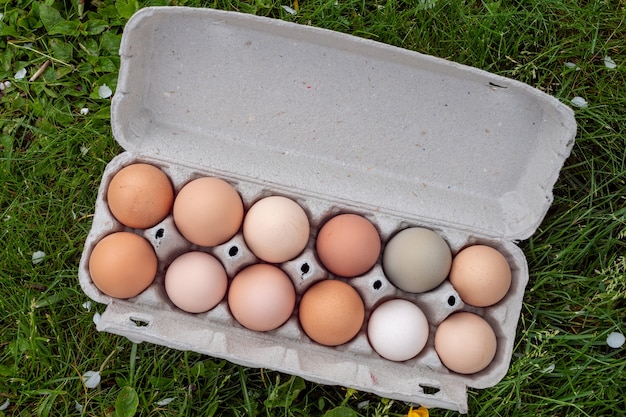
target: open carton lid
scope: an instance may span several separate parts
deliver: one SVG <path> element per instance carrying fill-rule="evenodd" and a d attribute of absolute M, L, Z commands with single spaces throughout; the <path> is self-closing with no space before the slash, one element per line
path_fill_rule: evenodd
<path fill-rule="evenodd" d="M 540 224 L 551 203 L 553 186 L 573 144 L 577 126 L 571 109 L 550 96 L 523 83 L 441 59 L 331 31 L 255 16 L 214 10 L 179 8 L 143 8 L 128 22 L 121 47 L 121 70 L 112 108 L 113 136 L 127 150 L 192 167 L 200 166 L 217 172 L 267 183 L 355 206 L 383 211 L 435 225 L 443 224 L 486 236 L 511 240 L 529 238 Z"/>

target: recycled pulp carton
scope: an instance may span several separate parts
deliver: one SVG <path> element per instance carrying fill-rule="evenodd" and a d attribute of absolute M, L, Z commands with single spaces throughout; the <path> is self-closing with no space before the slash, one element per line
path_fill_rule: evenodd
<path fill-rule="evenodd" d="M 528 85 L 449 61 L 326 30 L 233 12 L 177 7 L 142 9 L 128 23 L 123 34 L 119 80 L 112 104 L 113 137 L 127 150 L 108 164 L 99 189 L 92 229 L 87 238 L 79 271 L 80 285 L 90 298 L 107 306 L 96 328 L 141 341 L 202 353 L 243 365 L 278 370 L 326 384 L 338 384 L 413 403 L 467 412 L 467 387 L 483 388 L 495 385 L 507 373 L 528 274 L 526 258 L 514 242 L 532 236 L 552 202 L 552 188 L 573 144 L 576 127 L 571 109 Z M 512 267 L 512 287 L 503 301 L 490 308 L 466 306 L 448 281 L 428 293 L 406 294 L 387 282 L 379 262 L 367 275 L 349 280 L 363 298 L 368 312 L 383 300 L 397 297 L 411 300 L 424 310 L 432 332 L 425 349 L 414 359 L 403 362 L 387 361 L 371 350 L 364 327 L 353 341 L 338 347 L 324 347 L 309 340 L 299 327 L 296 311 L 283 327 L 271 332 L 254 332 L 241 327 L 231 316 L 225 301 L 205 314 L 189 314 L 177 309 L 167 298 L 163 286 L 164 271 L 178 253 L 195 248 L 178 233 L 171 217 L 149 230 L 132 230 L 150 240 L 160 261 L 157 279 L 145 292 L 129 300 L 116 300 L 100 292 L 89 279 L 88 260 L 93 247 L 104 235 L 125 229 L 108 211 L 105 191 L 112 176 L 123 166 L 138 161 L 153 163 L 169 175 L 177 191 L 191 178 L 214 175 L 232 183 L 248 207 L 261 197 L 278 194 L 295 199 L 307 211 L 313 230 L 307 249 L 295 260 L 279 265 L 292 279 L 299 295 L 313 283 L 330 276 L 316 259 L 313 243 L 318 225 L 341 211 L 363 214 L 377 226 L 384 244 L 393 233 L 410 226 L 423 226 L 442 234 L 454 253 L 470 244 L 485 243 L 503 252 Z M 455 311 L 472 311 L 482 316 L 494 327 L 498 342 L 497 356 L 488 368 L 474 375 L 460 375 L 445 369 L 433 348 L 433 334 L 441 321 Z M 256 260 L 240 234 L 216 248 L 203 248 L 221 260 L 230 276 Z"/>

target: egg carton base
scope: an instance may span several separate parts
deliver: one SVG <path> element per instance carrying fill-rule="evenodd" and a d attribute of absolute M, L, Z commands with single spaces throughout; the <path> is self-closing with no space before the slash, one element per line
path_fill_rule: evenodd
<path fill-rule="evenodd" d="M 351 363 L 345 360 L 339 362 L 332 355 L 324 356 L 308 355 L 307 362 L 319 364 L 324 363 L 326 368 L 333 371 L 322 377 L 320 372 L 304 372 L 300 366 L 300 358 L 296 350 L 277 344 L 270 344 L 264 348 L 242 349 L 238 354 L 228 350 L 229 345 L 247 346 L 251 341 L 248 332 L 226 334 L 208 329 L 200 330 L 195 326 L 188 327 L 174 315 L 160 314 L 156 318 L 151 310 L 143 310 L 130 303 L 113 301 L 106 308 L 96 326 L 97 330 L 125 337 L 133 343 L 151 343 L 182 351 L 190 351 L 225 360 L 243 366 L 257 368 L 262 361 L 264 368 L 301 377 L 309 381 L 322 384 L 342 386 L 372 393 L 382 397 L 419 405 L 429 408 L 443 408 L 457 411 L 464 414 L 468 412 L 466 385 L 453 374 L 447 378 L 439 376 L 431 379 L 424 375 L 413 378 L 405 378 L 393 372 L 378 372 L 367 364 Z M 392 380 L 394 384 L 385 384 L 384 378 Z"/>

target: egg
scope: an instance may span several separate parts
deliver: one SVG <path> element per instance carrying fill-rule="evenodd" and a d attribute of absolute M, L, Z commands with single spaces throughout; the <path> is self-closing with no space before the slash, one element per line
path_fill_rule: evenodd
<path fill-rule="evenodd" d="M 306 213 L 300 205 L 291 199 L 281 196 L 270 196 L 257 201 L 248 211 L 245 216 L 243 226 L 243 236 L 248 247 L 259 259 L 272 263 L 279 263 L 288 261 L 299 255 L 304 249 L 309 239 L 310 229 L 308 218 Z"/>
<path fill-rule="evenodd" d="M 212 177 L 202 177 L 187 183 L 178 193 L 174 201 L 173 216 L 175 224 L 180 233 L 190 242 L 198 245 L 210 247 L 224 243 L 233 237 L 239 230 L 243 221 L 244 208 L 242 200 L 238 192 L 227 182 L 221 179 Z"/>
<path fill-rule="evenodd" d="M 340 214 L 332 218 L 324 224 L 317 235 L 316 246 L 317 253 L 321 263 L 332 273 L 344 277 L 355 277 L 363 274 L 372 268 L 376 263 L 379 257 L 381 248 L 381 241 L 377 230 L 373 224 L 363 216 L 352 214 Z"/>
<path fill-rule="evenodd" d="M 447 277 L 451 267 L 452 255 L 449 247 L 445 240 L 437 233 L 429 229 L 418 227 L 414 227 L 400 231 L 390 239 L 384 250 L 382 264 L 386 276 L 392 284 L 404 291 L 414 293 L 422 293 L 433 289 L 440 285 Z"/>
<path fill-rule="evenodd" d="M 494 331 L 489 323 L 483 318 L 474 313 L 466 312 L 459 312 L 451 315 L 439 324 L 436 331 L 434 341 L 435 350 L 444 366 L 450 370 L 462 374 L 470 374 L 478 372 L 486 368 L 494 359 L 497 348 L 497 340 Z"/>
<path fill-rule="evenodd" d="M 468 304 L 479 307 L 485 307 L 493 305 L 500 301 L 507 293 L 511 285 L 511 268 L 504 256 L 497 250 L 489 246 L 483 245 L 473 245 L 461 250 L 453 259 L 449 277 L 450 282 L 463 301 Z"/>
<path fill-rule="evenodd" d="M 429 324 L 427 318 L 419 307 L 410 301 L 402 299 L 392 299 L 381 304 L 372 312 L 368 321 L 367 332 L 370 344 L 377 353 L 388 360 L 397 361 L 406 361 L 418 355 L 423 349 L 428 341 L 429 331 Z"/>
<path fill-rule="evenodd" d="M 174 190 L 169 178 L 163 171 L 153 165 L 142 163 L 136 163 L 125 167 L 118 171 L 112 178 L 107 188 L 106 199 L 111 214 L 124 225 L 132 228 L 143 229 L 154 226 L 167 217 L 171 211 L 174 199 Z"/>
<path fill-rule="evenodd" d="M 228 305 L 233 316 L 242 326 L 255 331 L 267 331 L 275 329 L 284 324 L 291 316 L 295 307 L 296 295 L 294 286 L 289 276 L 276 266 L 265 264 L 253 264 L 240 271 L 233 279 L 228 292 Z"/>
<path fill-rule="evenodd" d="M 123 299 L 134 297 L 138 295 L 151 285 L 155 278 L 158 266 L 158 261 L 154 249 L 148 241 L 139 235 L 129 232 L 115 232 L 104 237 L 95 245 L 90 255 L 88 266 L 90 275 L 93 282 L 100 291 L 112 297 Z"/>
<path fill-rule="evenodd" d="M 345 282 L 337 280 L 324 280 L 315 284 L 305 291 L 301 299 L 298 312 L 300 324 L 307 336 L 316 342 L 328 346 L 338 346 L 351 340 L 358 334 L 363 324 L 365 315 L 365 308 L 362 298 L 354 288 Z"/>
<path fill-rule="evenodd" d="M 180 309 L 192 313 L 199 313 L 211 310 L 223 299 L 226 293 L 228 281 L 226 271 L 218 259 L 208 253 L 197 251 L 191 251 L 178 256 L 169 266 L 166 271 L 164 284 L 166 292 L 170 300 Z"/>

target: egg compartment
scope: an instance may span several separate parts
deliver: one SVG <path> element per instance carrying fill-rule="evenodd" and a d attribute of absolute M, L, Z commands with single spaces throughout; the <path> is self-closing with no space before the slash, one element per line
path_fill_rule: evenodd
<path fill-rule="evenodd" d="M 120 74 L 111 109 L 113 136 L 126 151 L 107 164 L 98 195 L 92 229 L 87 238 L 79 271 L 80 284 L 89 297 L 108 306 L 96 328 L 139 340 L 206 354 L 248 366 L 275 369 L 318 382 L 348 386 L 390 398 L 467 412 L 466 387 L 482 388 L 496 384 L 507 372 L 528 273 L 526 261 L 515 241 L 531 236 L 552 203 L 551 189 L 572 146 L 576 128 L 572 110 L 529 85 L 441 59 L 321 29 L 239 13 L 181 7 L 144 8 L 129 20 L 122 37 Z M 176 255 L 195 248 L 178 234 L 171 216 L 149 230 L 131 230 L 149 239 L 160 261 L 156 282 L 134 299 L 118 300 L 101 294 L 89 279 L 87 260 L 97 241 L 113 231 L 127 230 L 107 212 L 105 185 L 121 166 L 135 162 L 148 162 L 163 168 L 178 191 L 185 182 L 200 176 L 215 176 L 229 181 L 241 193 L 246 207 L 264 195 L 283 195 L 295 199 L 306 209 L 314 229 L 302 255 L 279 266 L 293 278 L 299 296 L 314 282 L 326 277 L 314 251 L 315 228 L 334 214 L 347 211 L 365 215 L 376 225 L 384 242 L 396 231 L 411 226 L 426 227 L 441 234 L 455 253 L 469 244 L 485 243 L 503 252 L 512 267 L 512 284 L 506 297 L 493 307 L 477 308 L 464 304 L 448 281 L 426 294 L 407 294 L 390 285 L 379 263 L 365 275 L 347 280 L 362 296 L 369 312 L 384 300 L 399 297 L 415 302 L 427 315 L 432 332 L 424 350 L 415 358 L 399 364 L 379 357 L 369 345 L 365 328 L 349 343 L 332 349 L 312 342 L 300 330 L 296 311 L 283 327 L 265 334 L 246 330 L 233 320 L 224 301 L 208 313 L 190 314 L 178 310 L 166 299 L 162 284 L 164 268 Z M 433 347 L 434 332 L 441 321 L 456 311 L 473 311 L 487 319 L 498 337 L 496 358 L 485 370 L 471 375 L 456 374 L 443 367 Z M 202 248 L 222 261 L 231 279 L 235 272 L 256 260 L 239 234 L 230 241 L 215 248 Z"/>
<path fill-rule="evenodd" d="M 181 343 L 184 339 L 176 341 L 160 328 L 174 322 L 199 332 L 193 336 L 194 350 L 246 364 L 253 359 L 256 365 L 298 374 L 324 383 L 335 383 L 376 392 L 382 378 L 395 388 L 385 396 L 441 406 L 440 397 L 449 400 L 449 394 L 442 388 L 449 383 L 441 380 L 441 374 L 454 376 L 456 380 L 468 386 L 479 387 L 492 385 L 494 378 L 501 378 L 507 370 L 513 339 L 504 329 L 515 316 L 515 300 L 521 300 L 527 277 L 521 252 L 515 245 L 467 235 L 464 231 L 446 228 L 433 229 L 447 241 L 453 254 L 471 244 L 489 244 L 505 255 L 512 268 L 513 284 L 506 297 L 494 307 L 478 308 L 465 305 L 448 280 L 433 290 L 418 294 L 405 293 L 390 283 L 383 272 L 380 259 L 373 268 L 362 276 L 351 278 L 332 277 L 319 262 L 314 250 L 317 231 L 327 221 L 338 214 L 353 213 L 365 216 L 375 225 L 384 244 L 400 230 L 414 226 L 433 228 L 426 224 L 413 222 L 380 212 L 371 212 L 317 196 L 312 196 L 280 190 L 276 192 L 261 182 L 223 177 L 239 191 L 246 209 L 262 198 L 272 195 L 282 195 L 298 202 L 307 212 L 311 226 L 311 233 L 306 249 L 296 258 L 279 265 L 291 278 L 299 298 L 314 283 L 327 278 L 338 279 L 348 283 L 358 291 L 366 305 L 366 317 L 362 329 L 353 340 L 337 347 L 326 347 L 311 341 L 300 328 L 296 308 L 288 322 L 276 330 L 260 333 L 245 329 L 231 316 L 226 299 L 209 312 L 193 314 L 178 309 L 168 298 L 163 285 L 164 272 L 169 264 L 182 253 L 197 249 L 212 254 L 224 265 L 230 281 L 237 272 L 249 265 L 260 262 L 247 248 L 241 232 L 224 244 L 209 248 L 193 245 L 179 234 L 171 215 L 150 229 L 133 231 L 116 221 L 106 206 L 106 190 L 111 179 L 119 169 L 130 164 L 144 162 L 157 166 L 171 179 L 176 192 L 191 180 L 205 176 L 217 176 L 212 172 L 170 164 L 123 152 L 108 165 L 102 181 L 94 222 L 108 226 L 91 236 L 93 244 L 112 231 L 129 230 L 144 236 L 152 244 L 159 259 L 159 270 L 153 285 L 132 300 L 118 300 L 108 297 L 110 305 L 101 322 L 109 322 L 108 315 L 109 308 L 122 305 L 135 312 L 125 320 L 128 327 L 117 328 L 118 323 L 99 324 L 99 328 L 125 335 L 132 329 L 131 339 L 156 341 L 151 337 L 164 337 L 156 343 L 168 345 Z M 498 336 L 497 358 L 485 370 L 469 376 L 448 371 L 441 363 L 433 347 L 434 334 L 439 323 L 456 311 L 472 311 L 487 319 Z M 370 346 L 366 332 L 368 318 L 372 310 L 383 302 L 395 298 L 410 300 L 423 310 L 430 324 L 430 335 L 426 346 L 418 356 L 405 362 L 392 362 L 379 356 Z M 87 264 L 91 246 L 86 245 L 81 272 L 85 276 L 81 281 L 86 292 L 99 301 L 108 298 L 89 283 Z M 364 372 L 362 368 L 327 379 L 329 375 L 336 375 L 337 366 L 346 366 L 346 361 L 369 365 L 370 382 L 364 384 L 362 376 L 355 380 L 355 373 Z M 424 384 L 415 386 L 415 373 L 422 375 L 432 374 Z M 405 393 L 396 387 L 397 383 L 408 384 L 410 390 Z M 247 336 L 246 349 L 242 352 L 238 340 Z M 289 363 L 285 364 L 286 346 L 290 347 Z M 320 366 L 319 358 L 324 358 L 324 365 Z M 311 353 L 316 360 L 308 361 Z M 513 303 L 513 318 L 509 311 Z M 138 327 L 137 322 L 149 323 Z"/>

